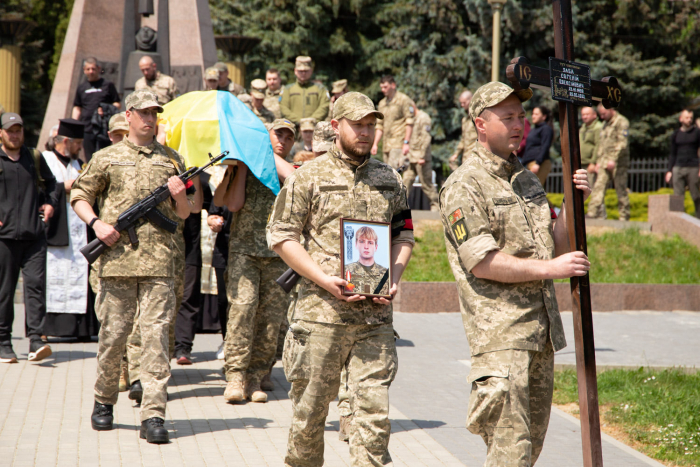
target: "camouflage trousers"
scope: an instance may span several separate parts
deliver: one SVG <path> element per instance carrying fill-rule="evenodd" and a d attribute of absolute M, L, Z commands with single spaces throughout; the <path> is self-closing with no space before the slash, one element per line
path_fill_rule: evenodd
<path fill-rule="evenodd" d="M 128 366 L 129 382 L 140 380 L 141 366 L 142 341 L 139 316 L 141 310 L 137 309 L 136 316 L 133 328 L 127 339 L 126 350 L 126 359 Z M 184 294 L 184 260 L 181 268 L 176 268 L 176 274 L 174 278 L 174 289 L 175 293 L 174 310 L 171 316 L 168 326 L 168 361 L 174 355 L 175 335 L 175 324 L 177 316 Z"/>
<path fill-rule="evenodd" d="M 613 178 L 618 200 L 619 219 L 625 221 L 630 220 L 630 203 L 627 188 L 628 180 L 629 158 L 627 157 L 617 161 L 615 168 L 612 173 L 604 168 L 607 163 L 606 161 L 601 162 L 599 172 L 589 200 L 588 209 L 588 217 L 605 218 L 605 203 L 604 199 L 607 186 L 610 179 Z"/>
<path fill-rule="evenodd" d="M 418 176 L 421 184 L 421 188 L 423 192 L 430 201 L 431 211 L 438 211 L 438 195 L 432 180 L 432 164 L 428 160 L 425 164 L 421 165 L 417 163 L 410 163 L 407 169 L 403 173 L 403 182 L 406 187 L 410 191 L 416 176 Z"/>
<path fill-rule="evenodd" d="M 243 372 L 261 377 L 267 374 L 275 361 L 281 323 L 289 307 L 289 297 L 275 281 L 287 268 L 283 260 L 277 257 L 257 257 L 231 252 L 228 263 L 228 274 L 227 293 L 229 305 L 226 339 L 224 348 L 225 358 L 224 371 L 229 382 L 234 373 Z"/>
<path fill-rule="evenodd" d="M 286 337 L 283 360 L 285 374 L 292 387 L 289 394 L 293 409 L 293 417 L 289 435 L 285 465 L 293 467 L 312 467 L 324 465 L 324 428 L 330 404 L 338 393 L 343 367 L 347 372 L 347 390 L 349 405 L 353 420 L 349 435 L 351 466 L 375 466 L 392 465 L 388 449 L 391 427 L 389 416 L 389 388 L 396 375 L 398 362 L 392 325 L 338 325 L 301 321 L 294 321 Z"/>
<path fill-rule="evenodd" d="M 483 353 L 472 357 L 472 367 L 467 380 L 471 385 L 468 416 L 466 425 L 469 431 L 482 437 L 487 446 L 487 458 L 484 467 L 529 467 L 534 465 L 541 452 L 548 426 L 552 403 L 554 354 L 551 342 L 548 342 L 546 348 L 541 352 L 521 350 L 506 350 Z"/>
<path fill-rule="evenodd" d="M 396 149 L 392 149 L 388 151 L 383 153 L 383 161 L 387 164 L 391 166 L 392 168 L 397 169 L 404 164 L 404 163 L 408 158 L 405 154 L 404 156 L 401 148 Z"/>
<path fill-rule="evenodd" d="M 154 417 L 164 418 L 167 398 L 166 387 L 170 374 L 168 351 L 168 324 L 172 319 L 175 298 L 172 278 L 132 277 L 134 278 L 101 278 L 100 283 L 100 292 L 96 300 L 96 313 L 101 325 L 98 344 L 97 378 L 95 386 L 95 400 L 103 404 L 114 405 L 117 401 L 120 370 L 128 336 L 132 331 L 136 319 L 142 330 L 143 349 L 140 359 L 143 369 L 140 377 L 144 390 L 140 413 L 142 421 Z M 137 318 L 137 309 L 141 311 Z"/>

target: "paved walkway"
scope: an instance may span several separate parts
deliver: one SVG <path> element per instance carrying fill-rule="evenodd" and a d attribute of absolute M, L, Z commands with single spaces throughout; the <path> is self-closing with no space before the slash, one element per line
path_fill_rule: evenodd
<path fill-rule="evenodd" d="M 0 465 L 25 466 L 180 466 L 218 465 L 282 466 L 292 408 L 286 394 L 289 388 L 278 363 L 272 374 L 277 387 L 267 404 L 226 405 L 222 398 L 225 385 L 214 353 L 220 342 L 220 335 L 197 335 L 194 349 L 195 365 L 187 367 L 174 366 L 166 424 L 171 436 L 171 443 L 163 446 L 150 445 L 138 438 L 138 411 L 123 393 L 115 409 L 116 430 L 96 433 L 90 426 L 95 370 L 96 343 L 53 343 L 54 356 L 38 364 L 27 363 L 28 340 L 23 339 L 23 306 L 17 304 L 14 345 L 21 363 L 0 365 Z M 482 441 L 464 428 L 469 390 L 465 379 L 470 366 L 468 349 L 459 314 L 396 314 L 396 327 L 402 338 L 399 342 L 400 370 L 391 391 L 392 435 L 390 449 L 396 466 L 481 466 L 486 450 Z M 555 410 L 543 453 L 537 466 L 582 466 L 578 421 L 567 415 Z M 661 465 L 604 436 L 604 456 L 607 466 L 632 466 Z M 338 416 L 333 404 L 326 428 L 326 466 L 350 465 L 347 445 L 337 440 Z M 700 319 L 691 315 L 673 339 L 676 348 L 684 348 L 686 341 L 694 342 Z M 619 349 L 618 355 L 626 355 L 627 349 L 607 340 L 596 314 L 597 346 Z M 628 317 L 624 330 L 635 336 L 632 324 L 646 321 L 633 314 L 619 314 Z M 676 319 L 678 314 L 668 313 L 669 319 Z M 650 343 L 649 351 L 657 351 Z"/>

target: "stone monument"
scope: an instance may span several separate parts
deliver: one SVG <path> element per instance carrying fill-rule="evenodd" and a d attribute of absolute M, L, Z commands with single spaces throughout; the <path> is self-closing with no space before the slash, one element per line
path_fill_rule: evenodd
<path fill-rule="evenodd" d="M 137 62 L 143 55 L 151 55 L 161 71 L 174 77 L 182 93 L 202 89 L 204 69 L 218 61 L 209 7 L 207 0 L 127 0 L 122 3 L 108 0 L 75 0 L 72 11 L 57 71 L 46 112 L 38 145 L 42 148 L 50 129 L 61 118 L 70 117 L 77 87 L 85 79 L 82 70 L 82 61 L 89 57 L 95 57 L 102 65 L 104 78 L 114 82 L 123 100 L 134 87 L 135 81 L 141 76 Z"/>

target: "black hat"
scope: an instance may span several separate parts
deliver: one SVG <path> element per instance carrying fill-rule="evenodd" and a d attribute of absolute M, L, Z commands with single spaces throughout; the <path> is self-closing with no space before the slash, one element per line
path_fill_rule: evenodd
<path fill-rule="evenodd" d="M 85 130 L 85 123 L 74 119 L 60 119 L 59 122 L 60 122 L 57 135 L 75 139 L 83 139 Z"/>

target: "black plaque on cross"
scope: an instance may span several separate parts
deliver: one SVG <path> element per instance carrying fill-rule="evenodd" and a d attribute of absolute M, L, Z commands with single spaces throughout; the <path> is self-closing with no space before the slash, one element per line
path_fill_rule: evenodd
<path fill-rule="evenodd" d="M 590 69 L 588 65 L 578 63 L 559 59 L 554 57 L 549 57 L 549 63 L 550 85 L 551 89 L 552 99 L 561 102 L 568 102 L 580 106 L 592 106 L 592 99 Z"/>
<path fill-rule="evenodd" d="M 593 327 L 589 278 L 588 274 L 581 277 L 572 277 L 570 281 L 573 315 L 579 402 L 584 467 L 603 467 Z M 583 193 L 574 186 L 573 175 L 581 166 L 576 105 L 589 105 L 592 100 L 599 101 L 607 108 L 618 107 L 622 99 L 622 92 L 616 77 L 606 77 L 601 80 L 590 80 L 590 70 L 587 74 L 590 92 L 580 93 L 584 97 L 578 100 L 559 95 L 560 133 L 565 197 L 566 201 L 563 207 L 566 213 L 567 230 L 571 248 L 587 254 Z M 571 0 L 552 0 L 556 57 L 551 59 L 559 68 L 550 65 L 550 69 L 532 66 L 525 57 L 514 58 L 506 71 L 508 79 L 515 90 L 525 89 L 531 87 L 553 90 L 553 80 L 562 79 L 570 83 L 569 75 L 583 76 L 585 72 L 566 69 L 566 64 L 574 64 L 574 54 Z"/>

